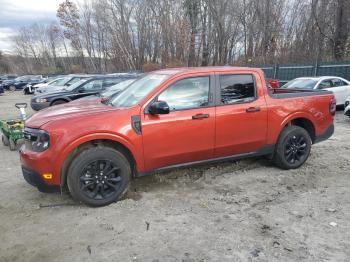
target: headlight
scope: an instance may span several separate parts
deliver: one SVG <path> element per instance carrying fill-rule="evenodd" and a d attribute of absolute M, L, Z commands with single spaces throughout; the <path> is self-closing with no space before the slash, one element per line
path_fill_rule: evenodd
<path fill-rule="evenodd" d="M 48 133 L 46 131 L 39 129 L 25 128 L 24 131 L 25 144 L 26 148 L 32 151 L 37 152 L 42 152 L 48 149 L 50 145 L 50 137 Z"/>
<path fill-rule="evenodd" d="M 345 101 L 345 104 L 344 104 L 346 108 L 350 103 L 350 101 Z"/>
<path fill-rule="evenodd" d="M 47 99 L 43 98 L 36 98 L 35 101 L 37 103 L 43 103 L 47 102 Z"/>

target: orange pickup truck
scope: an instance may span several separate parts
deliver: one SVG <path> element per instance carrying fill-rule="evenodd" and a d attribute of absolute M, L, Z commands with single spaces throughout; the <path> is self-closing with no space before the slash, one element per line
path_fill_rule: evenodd
<path fill-rule="evenodd" d="M 20 151 L 21 160 L 24 178 L 42 191 L 54 191 L 66 186 L 75 199 L 91 206 L 103 206 L 119 199 L 127 189 L 132 178 L 158 171 L 211 162 L 224 161 L 262 155 L 267 155 L 279 168 L 292 169 L 300 167 L 308 158 L 312 144 L 329 138 L 334 132 L 333 120 L 336 108 L 334 96 L 331 92 L 319 90 L 268 89 L 261 69 L 230 67 L 203 67 L 170 69 L 151 72 L 133 83 L 125 90 L 108 101 L 96 104 L 72 105 L 67 104 L 51 107 L 37 113 L 27 120 L 24 134 L 25 142 Z"/>

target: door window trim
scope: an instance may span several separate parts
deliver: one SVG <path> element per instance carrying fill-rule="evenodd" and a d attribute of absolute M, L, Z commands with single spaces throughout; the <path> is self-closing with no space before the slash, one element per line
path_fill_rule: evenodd
<path fill-rule="evenodd" d="M 222 106 L 226 106 L 242 104 L 247 104 L 251 103 L 259 99 L 258 92 L 256 78 L 254 74 L 250 73 L 216 73 L 215 76 L 215 94 L 216 99 L 215 104 L 216 107 Z M 252 76 L 254 87 L 254 99 L 252 99 L 251 101 L 243 102 L 245 101 L 239 102 L 235 102 L 227 104 L 222 103 L 221 98 L 221 89 L 220 76 L 224 76 L 227 75 L 248 75 Z"/>

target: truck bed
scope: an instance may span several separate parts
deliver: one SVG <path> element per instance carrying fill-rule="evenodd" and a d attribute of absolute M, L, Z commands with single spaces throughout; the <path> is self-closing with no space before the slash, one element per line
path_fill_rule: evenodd
<path fill-rule="evenodd" d="M 273 89 L 268 89 L 268 92 L 271 97 L 276 98 L 290 98 L 294 97 L 313 96 L 326 95 L 330 95 L 334 94 L 330 91 L 324 90 L 306 89 L 302 89 L 280 88 L 277 88 Z"/>

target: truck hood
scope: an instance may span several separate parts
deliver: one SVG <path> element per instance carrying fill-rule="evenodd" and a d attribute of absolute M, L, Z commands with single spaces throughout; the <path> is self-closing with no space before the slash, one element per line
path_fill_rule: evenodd
<path fill-rule="evenodd" d="M 100 103 L 89 103 L 71 104 L 69 103 L 47 108 L 38 112 L 26 120 L 26 126 L 33 128 L 39 128 L 48 123 L 52 121 L 68 119 L 76 118 L 79 122 L 79 118 L 84 115 L 90 115 L 99 114 L 105 112 L 119 110 L 114 107 L 110 106 Z"/>

